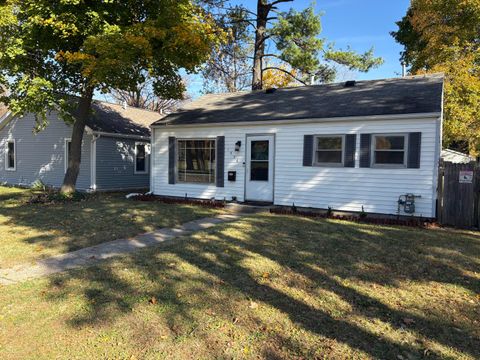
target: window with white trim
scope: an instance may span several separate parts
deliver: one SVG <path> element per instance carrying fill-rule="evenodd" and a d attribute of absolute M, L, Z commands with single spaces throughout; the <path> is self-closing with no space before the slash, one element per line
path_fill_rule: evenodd
<path fill-rule="evenodd" d="M 343 164 L 344 154 L 344 135 L 316 135 L 315 138 L 315 142 L 314 165 L 321 166 L 340 166 Z"/>
<path fill-rule="evenodd" d="M 177 143 L 178 154 L 177 161 L 177 182 L 198 183 L 215 183 L 216 149 L 216 141 L 212 139 L 193 139 L 189 140 L 178 140 Z"/>
<path fill-rule="evenodd" d="M 5 158 L 5 169 L 9 171 L 15 171 L 16 169 L 16 143 L 14 139 L 6 141 Z"/>
<path fill-rule="evenodd" d="M 65 139 L 64 150 L 65 148 L 64 159 L 65 159 L 64 168 L 65 173 L 66 173 L 68 168 L 70 155 L 71 151 L 71 139 Z"/>
<path fill-rule="evenodd" d="M 380 135 L 373 135 L 373 139 L 372 143 L 373 149 L 373 156 L 372 158 L 374 166 L 385 167 L 406 167 L 407 155 L 407 138 L 406 134 L 382 134 Z"/>
<path fill-rule="evenodd" d="M 136 144 L 135 142 L 135 174 L 147 174 L 148 172 L 149 167 L 148 160 L 148 155 L 149 151 L 148 144 L 146 143 L 137 142 Z"/>

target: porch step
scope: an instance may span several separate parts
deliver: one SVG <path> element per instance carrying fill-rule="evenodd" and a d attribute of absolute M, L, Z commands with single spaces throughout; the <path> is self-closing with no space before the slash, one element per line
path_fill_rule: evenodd
<path fill-rule="evenodd" d="M 230 203 L 226 204 L 225 209 L 231 213 L 236 214 L 253 214 L 263 212 L 269 212 L 271 206 L 269 205 L 263 206 L 257 205 L 253 205 L 234 203 Z"/>

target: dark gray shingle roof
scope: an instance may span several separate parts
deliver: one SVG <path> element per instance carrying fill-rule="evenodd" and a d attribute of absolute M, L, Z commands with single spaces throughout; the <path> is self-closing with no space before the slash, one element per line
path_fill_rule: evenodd
<path fill-rule="evenodd" d="M 314 119 L 359 116 L 392 115 L 440 112 L 442 108 L 443 74 L 431 75 L 382 80 L 358 81 L 354 87 L 345 87 L 345 83 L 331 84 L 278 89 L 274 93 L 268 94 L 263 91 L 223 94 L 213 94 L 204 96 L 177 111 L 154 123 L 154 125 L 177 125 L 268 121 L 266 120 Z"/>
<path fill-rule="evenodd" d="M 120 105 L 97 101 L 94 101 L 92 105 L 93 110 L 93 114 L 87 122 L 87 126 L 94 131 L 116 134 L 143 136 L 150 137 L 150 125 L 164 116 L 156 112 L 130 107 L 124 108 Z"/>

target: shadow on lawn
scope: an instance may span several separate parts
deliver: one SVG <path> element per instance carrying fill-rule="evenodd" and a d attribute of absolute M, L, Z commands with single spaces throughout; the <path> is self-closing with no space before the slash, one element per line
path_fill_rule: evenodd
<path fill-rule="evenodd" d="M 476 358 L 480 357 L 480 341 L 472 329 L 456 329 L 460 324 L 452 324 L 439 314 L 429 317 L 416 315 L 415 311 L 398 310 L 377 299 L 374 293 L 369 294 L 342 283 L 339 279 L 391 287 L 397 287 L 403 281 L 432 282 L 456 285 L 479 294 L 480 282 L 464 272 L 479 272 L 480 238 L 470 234 L 459 235 L 451 231 L 380 227 L 350 223 L 271 216 L 248 217 L 236 223 L 221 226 L 209 233 L 169 243 L 150 253 L 126 258 L 120 266 L 135 269 L 151 284 L 147 289 L 123 278 L 107 267 L 96 267 L 55 277 L 51 285 L 55 290 L 50 298 L 56 301 L 75 289 L 68 287 L 71 280 L 78 279 L 87 284 L 83 293 L 89 301 L 89 310 L 69 320 L 70 326 L 77 327 L 90 324 L 110 322 L 120 315 L 129 313 L 136 304 L 147 301 L 149 296 L 155 295 L 160 304 L 169 306 L 174 310 L 164 313 L 171 331 L 178 335 L 192 333 L 199 319 L 192 313 L 192 309 L 202 312 L 209 310 L 207 304 L 218 303 L 217 311 L 226 319 L 231 319 L 237 311 L 234 298 L 246 298 L 256 302 L 267 304 L 283 313 L 296 325 L 312 333 L 347 345 L 377 358 L 397 358 L 398 355 L 420 357 L 425 356 L 423 343 L 403 343 L 373 333 L 347 320 L 333 316 L 319 306 L 313 306 L 253 274 L 244 262 L 255 255 L 279 265 L 282 272 L 290 272 L 306 279 L 306 291 L 315 297 L 315 291 L 319 289 L 331 292 L 348 304 L 352 313 L 369 321 L 381 321 L 390 325 L 393 331 L 403 331 L 403 318 L 411 319 L 413 324 L 411 329 L 420 337 L 455 349 Z M 302 351 L 304 357 L 314 356 L 314 348 L 310 354 L 286 334 L 268 332 L 269 337 L 295 353 Z M 171 266 L 169 255 L 201 271 L 197 274 L 185 273 Z M 480 307 L 466 304 L 457 309 L 443 309 L 447 311 L 469 311 L 473 314 L 479 314 Z M 268 358 L 279 358 L 274 349 L 265 348 L 262 355 Z M 176 295 L 181 284 L 191 284 L 182 299 Z M 191 324 L 192 328 L 178 328 L 179 318 L 183 324 Z M 445 356 L 430 349 L 429 357 Z M 189 302 L 189 298 L 206 300 Z"/>
<path fill-rule="evenodd" d="M 89 195 L 85 201 L 48 204 L 28 204 L 31 192 L 24 190 L 18 190 L 0 196 L 0 216 L 3 217 L 0 231 L 9 231 L 9 236 L 13 241 L 1 245 L 13 247 L 16 240 L 21 245 L 32 245 L 31 252 L 35 254 L 35 258 L 39 258 L 43 255 L 39 249 L 51 250 L 46 254 L 69 252 L 104 242 L 135 235 L 152 230 L 158 227 L 172 227 L 197 218 L 213 215 L 209 209 L 185 205 L 169 205 L 158 203 L 136 202 L 126 200 L 123 193 L 106 193 Z M 28 257 L 28 261 L 34 260 Z"/>

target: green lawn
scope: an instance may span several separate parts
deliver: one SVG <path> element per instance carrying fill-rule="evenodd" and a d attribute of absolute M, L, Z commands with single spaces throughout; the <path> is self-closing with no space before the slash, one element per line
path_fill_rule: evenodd
<path fill-rule="evenodd" d="M 125 194 L 99 194 L 87 197 L 87 201 L 50 205 L 26 203 L 33 193 L 29 190 L 4 187 L 0 187 L 0 269 L 20 263 L 27 262 L 57 254 L 75 250 L 107 241 L 128 237 L 153 230 L 157 228 L 174 226 L 198 218 L 214 215 L 220 211 L 195 206 L 179 205 L 168 205 L 155 202 L 141 202 L 125 199 Z"/>
<path fill-rule="evenodd" d="M 309 219 L 265 214 L 252 216 L 163 244 L 158 247 L 113 260 L 94 267 L 0 289 L 0 359 L 75 359 L 256 359 L 362 359 L 366 358 L 399 359 L 447 358 L 480 359 L 480 237 L 478 233 L 447 230 L 428 230 L 358 224 L 342 221 Z"/>

